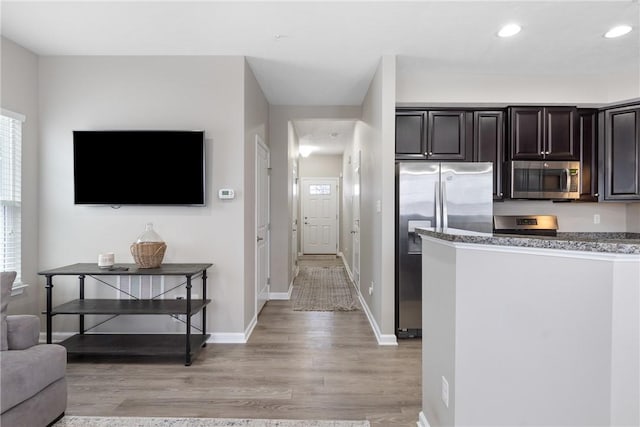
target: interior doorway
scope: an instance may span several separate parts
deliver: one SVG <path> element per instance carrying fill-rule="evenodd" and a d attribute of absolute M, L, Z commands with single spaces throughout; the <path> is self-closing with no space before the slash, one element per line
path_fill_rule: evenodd
<path fill-rule="evenodd" d="M 338 178 L 302 178 L 301 198 L 302 224 L 302 244 L 303 254 L 337 254 L 338 250 L 338 191 Z"/>
<path fill-rule="evenodd" d="M 269 269 L 270 261 L 270 179 L 269 175 L 270 161 L 270 151 L 259 135 L 256 135 L 255 148 L 255 207 L 256 229 L 255 264 L 256 300 L 256 317 L 264 306 L 269 298 L 270 284 L 270 273 Z"/>
<path fill-rule="evenodd" d="M 361 176 L 360 171 L 361 153 L 360 149 L 354 159 L 353 171 L 352 208 L 352 228 L 351 232 L 352 240 L 352 263 L 351 270 L 354 283 L 359 290 L 360 282 L 360 196 Z"/>

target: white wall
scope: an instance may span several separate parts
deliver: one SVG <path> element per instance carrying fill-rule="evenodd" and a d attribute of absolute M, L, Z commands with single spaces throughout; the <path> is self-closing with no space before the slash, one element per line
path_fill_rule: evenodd
<path fill-rule="evenodd" d="M 299 177 L 339 177 L 342 172 L 342 155 L 325 155 L 313 154 L 306 158 L 302 157 L 299 160 Z"/>
<path fill-rule="evenodd" d="M 446 73 L 430 71 L 428 61 L 398 56 L 397 104 L 427 103 L 465 103 L 535 104 L 601 105 L 637 97 L 640 93 L 640 68 L 615 76 L 571 75 L 503 75 L 474 73 L 472 69 L 465 73 L 452 71 Z"/>
<path fill-rule="evenodd" d="M 394 309 L 395 305 L 394 256 L 395 215 L 394 211 L 395 189 L 394 185 L 395 177 L 394 165 L 395 151 L 395 56 L 383 56 L 363 101 L 362 112 L 362 119 L 355 124 L 354 143 L 344 153 L 353 159 L 361 151 L 361 184 L 360 270 L 361 274 L 360 291 L 375 323 L 374 327 L 379 341 L 386 343 L 395 343 L 395 324 Z M 347 161 L 343 172 L 348 178 L 344 180 L 351 185 L 353 172 Z M 345 223 L 349 224 L 343 227 L 343 233 L 350 231 L 350 218 L 345 218 Z M 373 285 L 373 293 L 369 295 L 368 288 Z M 342 241 L 350 239 L 344 234 Z M 350 256 L 346 256 L 347 261 L 351 262 Z M 348 252 L 351 246 L 347 243 Z"/>
<path fill-rule="evenodd" d="M 632 232 L 640 233 L 640 202 L 635 203 L 631 203 L 627 205 L 627 231 Z"/>
<path fill-rule="evenodd" d="M 255 272 L 256 223 L 255 204 L 255 167 L 256 137 L 259 136 L 264 143 L 268 145 L 268 115 L 269 105 L 249 65 L 245 59 L 244 68 L 244 217 L 245 221 L 244 226 L 244 272 L 245 276 L 244 285 L 245 290 L 244 325 L 245 329 L 251 326 L 257 314 L 255 311 L 256 297 Z"/>
<path fill-rule="evenodd" d="M 39 314 L 39 305 L 45 294 L 41 293 L 37 275 L 38 267 L 38 216 L 39 212 L 38 199 L 38 175 L 39 170 L 38 147 L 39 142 L 38 129 L 38 57 L 33 53 L 3 37 L 0 41 L 1 61 L 1 75 L 0 98 L 2 108 L 27 116 L 22 128 L 22 278 L 23 282 L 30 285 L 21 295 L 12 297 L 8 310 L 13 314 Z"/>
<path fill-rule="evenodd" d="M 146 222 L 152 222 L 169 247 L 163 262 L 211 262 L 215 264 L 209 271 L 208 295 L 213 301 L 208 307 L 208 329 L 214 333 L 242 333 L 245 327 L 244 308 L 245 263 L 244 240 L 245 173 L 244 168 L 245 156 L 243 91 L 245 63 L 243 57 L 104 57 L 41 57 L 39 67 L 40 101 L 40 172 L 39 225 L 40 229 L 39 268 L 45 269 L 78 262 L 95 262 L 98 252 L 113 251 L 117 262 L 133 262 L 128 247 L 143 229 Z M 73 206 L 73 187 L 72 133 L 73 129 L 205 129 L 207 156 L 207 207 L 105 207 Z M 55 277 L 54 304 L 76 297 L 77 287 L 74 279 Z M 223 186 L 240 190 L 235 200 L 227 202 L 218 201 L 215 191 Z M 54 331 L 72 331 L 76 321 L 59 316 L 54 320 Z M 129 174 L 133 186 L 141 178 L 133 171 L 119 171 L 114 164 L 114 173 Z M 161 331 L 168 326 L 160 322 L 148 322 Z M 245 125 L 249 130 L 258 122 L 250 118 Z M 113 327 L 128 328 L 129 324 L 120 323 Z M 254 117 L 259 118 L 264 114 L 257 111 Z M 88 294 L 96 286 L 88 285 Z M 196 281 L 194 291 L 200 287 Z"/>
<path fill-rule="evenodd" d="M 293 171 L 298 161 L 297 142 L 289 136 L 292 131 L 290 121 L 300 119 L 359 119 L 362 109 L 358 106 L 273 106 L 269 107 L 269 136 L 271 151 L 271 162 L 272 166 L 271 183 L 272 188 L 271 201 L 272 235 L 271 258 L 271 292 L 287 292 L 293 277 L 293 270 L 291 253 L 290 249 L 292 236 L 294 212 L 293 199 Z"/>
<path fill-rule="evenodd" d="M 559 232 L 627 232 L 627 205 L 623 203 L 593 203 L 587 202 L 555 203 L 549 201 L 511 200 L 502 202 L 495 202 L 493 206 L 495 215 L 516 215 L 520 214 L 547 215 L 557 215 Z M 594 218 L 595 214 L 600 215 L 600 224 L 594 224 Z"/>

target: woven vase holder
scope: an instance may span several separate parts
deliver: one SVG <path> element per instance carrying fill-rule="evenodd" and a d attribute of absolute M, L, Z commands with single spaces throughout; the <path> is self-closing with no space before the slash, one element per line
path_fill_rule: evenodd
<path fill-rule="evenodd" d="M 162 242 L 143 242 L 139 243 L 133 243 L 130 248 L 131 252 L 135 262 L 140 268 L 156 268 L 160 266 L 162 262 L 166 249 L 166 243 Z"/>

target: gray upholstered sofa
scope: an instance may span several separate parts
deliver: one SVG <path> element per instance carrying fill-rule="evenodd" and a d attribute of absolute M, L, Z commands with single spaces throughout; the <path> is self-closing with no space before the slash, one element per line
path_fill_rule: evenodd
<path fill-rule="evenodd" d="M 0 302 L 2 319 L 2 329 L 0 359 L 0 389 L 1 411 L 0 425 L 4 427 L 35 427 L 51 425 L 64 415 L 67 403 L 67 386 L 65 377 L 66 365 L 66 348 L 56 344 L 38 344 L 40 329 L 40 319 L 33 315 L 19 315 L 7 316 L 6 312 L 11 292 L 11 287 L 15 278 L 15 272 L 0 272 L 1 288 Z"/>

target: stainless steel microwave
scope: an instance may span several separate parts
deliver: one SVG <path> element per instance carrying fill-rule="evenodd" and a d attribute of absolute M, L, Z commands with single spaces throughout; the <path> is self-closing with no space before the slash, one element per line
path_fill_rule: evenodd
<path fill-rule="evenodd" d="M 536 199 L 578 199 L 580 195 L 580 164 L 576 161 L 511 161 L 508 166 L 509 180 L 509 192 L 511 198 Z"/>

